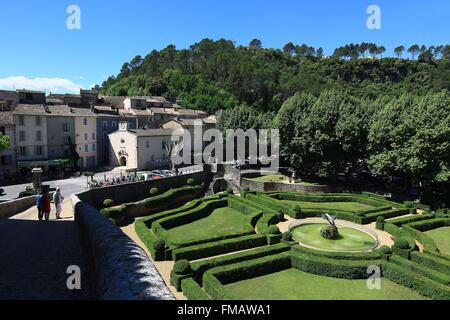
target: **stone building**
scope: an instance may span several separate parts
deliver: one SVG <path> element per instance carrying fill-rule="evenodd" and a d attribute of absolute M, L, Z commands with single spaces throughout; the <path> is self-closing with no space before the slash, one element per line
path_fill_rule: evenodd
<path fill-rule="evenodd" d="M 16 173 L 17 169 L 16 162 L 15 139 L 14 123 L 13 119 L 13 115 L 12 111 L 0 111 L 0 134 L 4 135 L 9 137 L 10 143 L 10 147 L 3 151 L 0 155 L 0 182 L 3 181 L 8 180 L 13 177 Z"/>
<path fill-rule="evenodd" d="M 126 124 L 121 124 L 120 130 L 109 135 L 110 145 L 110 165 L 126 167 L 131 169 L 148 170 L 159 168 L 169 168 L 170 162 L 170 157 L 167 146 L 173 143 L 171 140 L 173 134 L 178 134 L 171 129 L 128 129 Z"/>

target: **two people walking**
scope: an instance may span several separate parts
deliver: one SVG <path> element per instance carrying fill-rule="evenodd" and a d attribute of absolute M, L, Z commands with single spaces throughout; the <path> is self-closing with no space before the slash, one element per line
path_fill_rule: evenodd
<path fill-rule="evenodd" d="M 36 204 L 38 211 L 38 215 L 39 221 L 46 220 L 44 221 L 49 221 L 51 209 L 51 201 L 50 196 L 47 190 L 43 190 L 36 198 Z M 60 188 L 57 188 L 53 196 L 53 200 L 55 207 L 56 219 L 61 219 L 62 203 L 64 198 L 61 193 Z"/>

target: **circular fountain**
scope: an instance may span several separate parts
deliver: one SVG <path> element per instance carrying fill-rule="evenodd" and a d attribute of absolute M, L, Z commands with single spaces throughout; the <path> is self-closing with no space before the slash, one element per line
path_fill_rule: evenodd
<path fill-rule="evenodd" d="M 300 245 L 311 249 L 334 252 L 370 252 L 379 246 L 379 241 L 376 233 L 364 227 L 350 222 L 342 221 L 336 222 L 333 217 L 327 215 L 326 219 L 327 223 L 323 222 L 319 219 L 306 219 L 292 224 L 289 229 L 295 241 L 299 242 Z"/>

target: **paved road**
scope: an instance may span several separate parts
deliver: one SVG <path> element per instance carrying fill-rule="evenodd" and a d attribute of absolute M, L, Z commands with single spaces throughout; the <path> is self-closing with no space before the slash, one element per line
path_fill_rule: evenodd
<path fill-rule="evenodd" d="M 83 176 L 79 177 L 60 180 L 50 181 L 43 182 L 48 185 L 52 188 L 60 187 L 62 192 L 63 196 L 67 197 L 73 194 L 86 190 L 87 184 L 87 178 Z M 32 186 L 32 183 L 28 183 L 26 184 L 15 185 L 2 187 L 5 191 L 4 195 L 0 196 L 0 201 L 4 201 L 16 199 L 19 195 L 20 192 L 24 191 L 27 186 Z M 97 173 L 94 177 L 95 180 L 103 180 L 105 175 L 109 178 L 115 178 L 120 177 L 120 173 L 108 171 L 108 172 Z"/>
<path fill-rule="evenodd" d="M 32 208 L 9 219 L 0 219 L 0 300 L 9 299 L 59 299 L 63 300 L 74 299 L 94 299 L 85 262 L 82 255 L 77 229 L 73 220 L 73 215 L 70 202 L 65 200 L 63 212 L 63 220 L 58 221 L 42 222 L 37 221 L 36 209 Z M 81 290 L 70 291 L 67 287 L 66 282 L 69 275 L 66 273 L 67 267 L 75 264 L 81 268 Z"/>

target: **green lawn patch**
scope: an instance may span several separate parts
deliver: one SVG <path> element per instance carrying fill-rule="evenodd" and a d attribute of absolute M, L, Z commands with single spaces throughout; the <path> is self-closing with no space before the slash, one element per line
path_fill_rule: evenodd
<path fill-rule="evenodd" d="M 254 278 L 225 285 L 225 287 L 237 300 L 354 300 L 423 300 L 425 298 L 411 290 L 396 284 L 386 279 L 381 280 L 381 290 L 368 290 L 366 280 L 350 280 L 326 277 L 307 273 L 292 268 L 286 270 L 259 277 Z"/>
<path fill-rule="evenodd" d="M 303 209 L 321 209 L 336 210 L 340 210 L 352 212 L 356 212 L 362 210 L 367 210 L 375 207 L 357 202 L 308 202 L 298 201 L 286 200 L 282 200 L 282 202 L 292 205 L 299 205 Z"/>
<path fill-rule="evenodd" d="M 439 228 L 432 230 L 424 232 L 426 235 L 434 240 L 440 252 L 450 255 L 450 227 L 441 227 L 443 228 Z"/>
<path fill-rule="evenodd" d="M 214 210 L 211 215 L 207 217 L 182 226 L 167 230 L 167 240 L 174 244 L 179 243 L 186 243 L 234 235 L 252 231 L 254 229 L 250 222 L 250 217 L 228 207 L 227 207 Z"/>
<path fill-rule="evenodd" d="M 324 238 L 320 234 L 321 229 L 328 226 L 325 224 L 305 224 L 293 229 L 292 234 L 294 239 L 302 244 L 306 245 L 313 248 L 339 252 L 348 252 L 369 251 L 375 248 L 377 244 L 376 239 L 370 235 L 357 229 L 345 227 L 339 227 L 339 238 L 333 240 Z"/>
<path fill-rule="evenodd" d="M 275 175 L 271 175 L 248 179 L 250 180 L 260 182 L 289 182 L 289 178 L 286 176 L 279 174 Z"/>

